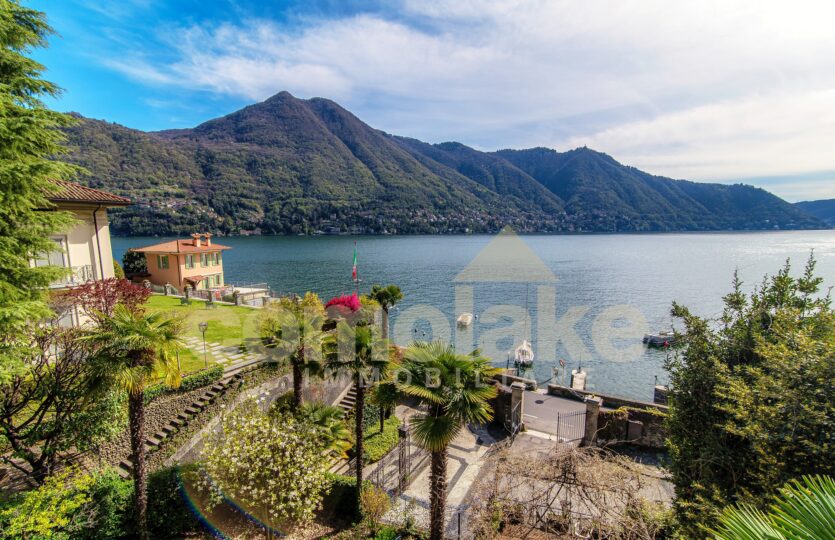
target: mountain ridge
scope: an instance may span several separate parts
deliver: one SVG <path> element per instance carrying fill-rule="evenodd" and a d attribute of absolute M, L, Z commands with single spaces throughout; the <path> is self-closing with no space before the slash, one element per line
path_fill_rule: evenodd
<path fill-rule="evenodd" d="M 508 224 L 520 232 L 616 232 L 698 230 L 813 228 L 824 226 L 817 218 L 761 189 L 742 185 L 703 184 L 655 176 L 621 164 L 610 156 L 583 147 L 562 153 L 544 148 L 482 152 L 456 142 L 433 144 L 376 130 L 336 103 L 325 98 L 299 99 L 282 91 L 264 101 L 187 129 L 144 132 L 104 121 L 80 117 L 77 125 L 67 129 L 69 159 L 92 172 L 80 182 L 133 198 L 135 206 L 112 211 L 112 232 L 123 235 L 182 234 L 201 229 L 221 234 L 402 233 L 442 233 L 495 232 Z"/>

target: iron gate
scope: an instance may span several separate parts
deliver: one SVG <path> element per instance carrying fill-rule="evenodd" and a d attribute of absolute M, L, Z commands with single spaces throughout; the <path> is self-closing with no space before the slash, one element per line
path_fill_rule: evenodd
<path fill-rule="evenodd" d="M 559 443 L 570 444 L 578 446 L 585 436 L 585 426 L 586 410 L 580 410 L 567 413 L 558 412 L 556 422 L 556 438 Z"/>

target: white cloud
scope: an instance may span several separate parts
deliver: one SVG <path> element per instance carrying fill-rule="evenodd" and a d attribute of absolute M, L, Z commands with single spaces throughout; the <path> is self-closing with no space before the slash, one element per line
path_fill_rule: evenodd
<path fill-rule="evenodd" d="M 835 6 L 829 2 L 623 1 L 435 1 L 403 0 L 398 13 L 303 20 L 303 25 L 290 27 L 261 19 L 169 31 L 167 38 L 175 59 L 154 64 L 120 61 L 110 64 L 133 77 L 157 84 L 175 84 L 258 100 L 284 89 L 302 97 L 323 96 L 337 100 L 375 127 L 432 141 L 455 139 L 482 148 L 586 144 L 654 173 L 697 179 L 723 179 L 835 169 L 835 116 L 835 33 L 831 29 Z"/>

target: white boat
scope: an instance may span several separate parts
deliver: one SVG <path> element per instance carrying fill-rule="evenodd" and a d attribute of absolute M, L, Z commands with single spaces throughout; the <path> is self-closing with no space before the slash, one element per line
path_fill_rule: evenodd
<path fill-rule="evenodd" d="M 534 354 L 530 343 L 525 339 L 520 346 L 515 349 L 514 354 L 514 359 L 516 364 L 522 366 L 529 366 L 533 364 Z"/>
<path fill-rule="evenodd" d="M 473 315 L 470 313 L 462 313 L 457 319 L 457 325 L 460 327 L 466 327 L 472 324 L 473 319 Z"/>

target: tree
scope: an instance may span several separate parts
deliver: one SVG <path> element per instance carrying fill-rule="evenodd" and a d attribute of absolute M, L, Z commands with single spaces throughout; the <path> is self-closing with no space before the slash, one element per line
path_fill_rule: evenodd
<path fill-rule="evenodd" d="M 117 279 L 124 279 L 126 278 L 125 273 L 122 267 L 117 260 L 114 259 L 113 262 L 114 277 Z"/>
<path fill-rule="evenodd" d="M 764 539 L 787 540 L 832 540 L 835 536 L 835 480 L 825 476 L 805 476 L 798 480 L 792 480 L 780 490 L 767 512 L 763 512 L 749 505 L 744 504 L 726 509 L 721 516 L 718 530 L 712 532 L 717 540 L 759 540 Z"/>
<path fill-rule="evenodd" d="M 355 432 L 356 486 L 363 486 L 363 442 L 364 432 L 363 413 L 365 405 L 365 393 L 375 380 L 380 380 L 386 377 L 390 366 L 388 341 L 379 338 L 376 327 L 369 325 L 352 326 L 344 321 L 337 325 L 336 336 L 328 341 L 327 367 L 334 373 L 345 373 L 350 375 L 353 381 L 356 397 L 354 408 Z M 359 496 L 357 498 L 356 514 L 359 519 L 362 512 Z"/>
<path fill-rule="evenodd" d="M 85 451 L 114 434 L 123 426 L 123 395 L 108 388 L 91 368 L 91 349 L 78 339 L 79 331 L 48 325 L 32 325 L 26 329 L 25 338 L 31 345 L 28 349 L 29 353 L 23 360 L 23 369 L 15 372 L 5 384 L 0 384 L 0 442 L 12 451 L 8 454 L 4 453 L 0 460 L 28 475 L 37 483 L 42 483 L 46 477 L 56 470 L 62 456 L 70 450 Z M 28 465 L 28 469 L 19 464 L 20 459 Z"/>
<path fill-rule="evenodd" d="M 68 290 L 60 294 L 56 302 L 77 306 L 97 324 L 101 324 L 103 318 L 112 316 L 116 306 L 122 304 L 132 311 L 139 309 L 147 300 L 152 292 L 144 287 L 132 283 L 125 279 L 110 278 L 108 279 L 91 281 Z"/>
<path fill-rule="evenodd" d="M 381 286 L 377 284 L 373 285 L 369 296 L 379 303 L 382 309 L 383 315 L 382 327 L 383 331 L 382 335 L 384 339 L 388 339 L 389 329 L 389 310 L 400 301 L 403 299 L 403 294 L 400 288 L 396 285 Z"/>
<path fill-rule="evenodd" d="M 400 394 L 395 381 L 390 379 L 386 379 L 378 382 L 374 387 L 371 397 L 371 401 L 379 407 L 380 432 L 384 432 L 384 426 L 386 418 L 390 415 L 392 408 L 397 404 Z"/>
<path fill-rule="evenodd" d="M 201 487 L 212 494 L 213 504 L 218 504 L 227 497 L 249 512 L 253 512 L 266 526 L 266 537 L 272 538 L 274 529 L 286 525 L 310 523 L 321 503 L 324 489 L 327 483 L 325 462 L 322 458 L 323 444 L 319 431 L 315 426 L 292 414 L 270 416 L 261 411 L 259 402 L 250 399 L 223 417 L 222 428 L 209 437 L 204 446 L 201 465 L 207 474 Z"/>
<path fill-rule="evenodd" d="M 430 540 L 443 540 L 444 514 L 446 503 L 447 448 L 460 431 L 465 423 L 486 423 L 492 419 L 494 413 L 487 401 L 498 395 L 495 386 L 486 383 L 487 379 L 501 371 L 490 365 L 489 360 L 475 351 L 468 355 L 458 354 L 451 345 L 438 342 L 428 343 L 415 343 L 406 350 L 397 380 L 401 391 L 416 398 L 427 407 L 428 412 L 412 417 L 413 432 L 417 443 L 431 453 L 430 488 Z"/>
<path fill-rule="evenodd" d="M 132 310 L 121 303 L 115 307 L 111 316 L 102 317 L 99 326 L 86 332 L 82 339 L 94 345 L 97 349 L 94 358 L 94 367 L 100 375 L 110 380 L 128 393 L 128 410 L 132 468 L 135 491 L 134 495 L 139 535 L 143 540 L 148 539 L 147 522 L 147 472 L 145 460 L 145 437 L 144 398 L 143 391 L 150 381 L 161 374 L 171 388 L 179 386 L 180 377 L 175 354 L 183 347 L 180 338 L 180 321 L 158 313 L 147 314 L 141 310 Z"/>
<path fill-rule="evenodd" d="M 147 260 L 144 253 L 129 250 L 123 255 L 122 262 L 124 272 L 127 276 L 131 276 L 135 274 L 143 274 L 147 273 Z"/>
<path fill-rule="evenodd" d="M 347 458 L 347 450 L 351 449 L 350 433 L 344 421 L 344 413 L 341 408 L 317 403 L 309 403 L 302 406 L 297 416 L 304 421 L 308 422 L 316 428 L 326 451 L 338 458 Z"/>
<path fill-rule="evenodd" d="M 319 371 L 323 360 L 322 353 L 323 341 L 326 335 L 322 329 L 324 322 L 323 308 L 316 297 L 315 302 L 311 299 L 277 304 L 275 308 L 265 310 L 260 323 L 260 333 L 262 340 L 268 348 L 275 350 L 282 359 L 287 358 L 292 366 L 293 388 L 292 409 L 297 412 L 301 406 L 304 371 Z"/>
<path fill-rule="evenodd" d="M 62 146 L 65 136 L 60 129 L 73 123 L 71 117 L 46 109 L 40 97 L 58 95 L 59 87 L 40 78 L 45 67 L 26 56 L 33 48 L 46 46 L 48 37 L 52 32 L 42 12 L 23 7 L 15 0 L 0 0 L 0 129 L 0 218 L 0 333 L 5 337 L 0 344 L 0 380 L 22 367 L 29 343 L 21 342 L 18 336 L 30 323 L 47 317 L 50 312 L 46 299 L 47 286 L 66 271 L 53 266 L 32 266 L 31 262 L 58 248 L 49 235 L 69 227 L 73 220 L 69 213 L 43 210 L 55 208 L 46 197 L 61 190 L 55 180 L 69 180 L 80 170 L 53 158 L 66 152 Z"/>
<path fill-rule="evenodd" d="M 723 508 L 737 502 L 764 510 L 778 487 L 791 479 L 810 474 L 835 475 L 835 449 L 830 436 L 835 428 L 835 390 L 831 382 L 835 376 L 835 319 L 828 296 L 819 296 L 822 279 L 814 275 L 815 261 L 810 257 L 802 277 L 792 278 L 788 262 L 774 277 L 767 278 L 747 297 L 742 291 L 742 283 L 735 277 L 733 291 L 724 298 L 725 308 L 719 321 L 709 321 L 691 314 L 685 307 L 674 305 L 673 314 L 683 320 L 686 332 L 667 364 L 671 374 L 670 409 L 667 425 L 673 479 L 677 495 L 675 507 L 679 523 L 689 538 L 704 537 L 708 529 L 716 527 Z"/>

